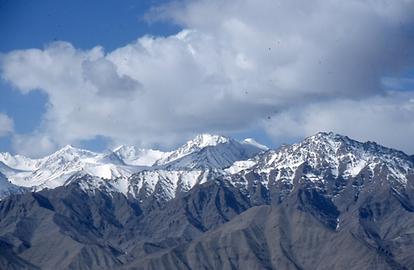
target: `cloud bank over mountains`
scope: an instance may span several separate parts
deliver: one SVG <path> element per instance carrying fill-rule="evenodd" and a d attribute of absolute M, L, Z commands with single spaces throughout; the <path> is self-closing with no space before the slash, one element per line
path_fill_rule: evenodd
<path fill-rule="evenodd" d="M 398 91 L 398 81 L 408 80 L 403 76 L 407 70 L 414 68 L 414 1 L 407 0 L 355 1 L 323 0 L 263 1 L 242 0 L 236 1 L 197 0 L 176 2 L 152 8 L 147 20 L 168 20 L 181 26 L 183 30 L 173 36 L 161 37 L 144 36 L 131 43 L 110 52 L 99 46 L 86 50 L 75 48 L 68 42 L 56 42 L 39 49 L 16 50 L 0 56 L 1 76 L 22 92 L 41 91 L 48 95 L 47 110 L 39 127 L 32 134 L 15 134 L 13 141 L 16 149 L 28 155 L 43 155 L 62 145 L 103 136 L 114 142 L 148 146 L 167 141 L 172 145 L 199 132 L 229 133 L 242 132 L 259 128 L 268 133 L 276 142 L 306 136 L 323 129 L 350 135 L 358 139 L 373 139 L 383 144 L 414 153 L 414 91 Z M 11 119 L 0 114 L 0 123 L 9 121 L 9 127 L 1 125 L 0 136 L 12 131 Z M 385 78 L 393 83 L 394 89 L 383 83 Z M 31 145 L 36 142 L 39 147 L 35 152 Z"/>

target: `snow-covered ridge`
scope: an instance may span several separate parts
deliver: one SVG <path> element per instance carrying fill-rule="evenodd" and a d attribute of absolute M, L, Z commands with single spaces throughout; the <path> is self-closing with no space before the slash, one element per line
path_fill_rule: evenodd
<path fill-rule="evenodd" d="M 367 142 L 363 143 L 351 139 L 346 136 L 330 133 L 321 132 L 309 137 L 299 143 L 291 145 L 283 146 L 280 149 L 268 151 L 249 160 L 235 162 L 231 167 L 225 170 L 230 174 L 240 174 L 241 176 L 249 172 L 254 172 L 263 176 L 262 184 L 267 186 L 269 181 L 278 182 L 286 182 L 292 184 L 294 178 L 301 174 L 301 180 L 324 183 L 328 178 L 339 178 L 346 179 L 358 176 L 362 172 L 366 170 L 373 175 L 378 172 L 374 169 L 387 170 L 387 176 L 390 180 L 405 184 L 408 180 L 409 175 L 413 175 L 414 171 L 414 165 L 411 157 L 400 151 L 384 147 L 373 142 Z M 272 180 L 270 176 L 273 175 Z"/>
<path fill-rule="evenodd" d="M 285 145 L 273 151 L 251 139 L 239 141 L 224 136 L 204 134 L 197 136 L 172 152 L 164 152 L 157 150 L 137 148 L 133 146 L 121 146 L 104 153 L 97 153 L 69 146 L 63 148 L 49 156 L 40 159 L 32 160 L 4 153 L 0 157 L 0 170 L 7 178 L 3 186 L 12 191 L 17 187 L 26 187 L 32 190 L 39 190 L 45 188 L 54 188 L 75 181 L 84 189 L 100 189 L 120 192 L 141 200 L 151 197 L 161 200 L 169 200 L 178 194 L 189 190 L 196 185 L 215 179 L 228 179 L 234 186 L 246 187 L 250 180 L 269 188 L 280 183 L 292 188 L 296 180 L 313 183 L 319 187 L 326 186 L 333 181 L 349 181 L 365 173 L 364 180 L 380 175 L 381 179 L 402 185 L 414 179 L 413 157 L 407 155 L 400 151 L 384 147 L 372 142 L 362 143 L 341 135 L 321 132 L 293 145 Z"/>
<path fill-rule="evenodd" d="M 159 160 L 154 164 L 159 165 L 163 165 L 179 159 L 198 150 L 202 149 L 209 146 L 216 146 L 220 144 L 224 144 L 228 143 L 232 140 L 227 137 L 219 135 L 204 134 L 200 134 L 180 147 L 176 150 L 171 152 L 170 154 Z"/>
<path fill-rule="evenodd" d="M 3 152 L 5 153 L 0 153 L 0 162 L 1 162 L 8 166 L 17 170 L 27 171 L 34 170 L 38 165 L 39 160 L 33 159 L 28 158 L 20 155 L 13 155 L 7 152 Z"/>
<path fill-rule="evenodd" d="M 75 175 L 83 175 L 87 174 L 110 182 L 122 192 L 127 194 L 129 187 L 125 182 L 132 174 L 150 170 L 159 175 L 158 180 L 168 182 L 172 185 L 179 186 L 184 190 L 193 186 L 191 183 L 198 183 L 199 181 L 188 179 L 192 177 L 198 177 L 211 169 L 220 169 L 230 166 L 234 161 L 249 158 L 260 151 L 257 143 L 241 142 L 220 135 L 200 134 L 174 151 L 166 152 L 150 149 L 141 149 L 134 146 L 120 146 L 112 150 L 102 153 L 98 153 L 78 148 L 68 145 L 46 157 L 38 159 L 31 159 L 18 155 L 14 156 L 8 153 L 0 153 L 0 171 L 7 177 L 11 184 L 35 190 L 40 190 L 44 188 L 53 188 L 67 184 L 69 179 Z M 90 178 L 88 186 L 92 183 L 99 183 L 103 181 Z M 187 172 L 198 168 L 198 172 Z M 185 182 L 188 184 L 179 184 Z M 114 184 L 116 180 L 118 184 Z"/>

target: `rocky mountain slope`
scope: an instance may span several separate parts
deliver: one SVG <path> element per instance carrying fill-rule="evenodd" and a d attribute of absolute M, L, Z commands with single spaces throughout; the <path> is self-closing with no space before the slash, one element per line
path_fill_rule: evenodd
<path fill-rule="evenodd" d="M 361 143 L 344 136 L 328 133 L 319 133 L 296 144 L 262 152 L 247 160 L 233 162 L 230 167 L 199 166 L 193 165 L 214 156 L 215 150 L 205 156 L 205 149 L 216 145 L 204 146 L 190 153 L 200 153 L 190 163 L 177 161 L 186 156 L 175 155 L 167 162 L 160 161 L 152 168 L 134 174 L 129 178 L 116 178 L 109 180 L 79 172 L 68 178 L 65 185 L 32 193 L 12 195 L 0 202 L 0 269 L 414 269 L 412 251 L 414 247 L 414 165 L 411 157 L 399 151 L 383 147 L 372 142 Z M 195 173 L 184 177 L 177 172 Z M 205 172 L 201 178 L 198 174 L 199 170 Z M 170 180 L 174 173 L 177 180 Z"/>

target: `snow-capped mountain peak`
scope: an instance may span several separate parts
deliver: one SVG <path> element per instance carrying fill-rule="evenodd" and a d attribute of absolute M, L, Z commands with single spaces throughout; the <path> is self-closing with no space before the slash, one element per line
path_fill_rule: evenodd
<path fill-rule="evenodd" d="M 413 162 L 409 156 L 400 151 L 384 147 L 372 142 L 360 142 L 353 140 L 346 136 L 332 133 L 320 132 L 303 140 L 302 142 L 296 144 L 284 146 L 276 150 L 272 150 L 258 155 L 247 161 L 239 161 L 234 163 L 227 171 L 233 174 L 239 174 L 243 175 L 249 172 L 254 172 L 262 176 L 262 184 L 266 186 L 272 183 L 282 182 L 292 185 L 295 179 L 299 178 L 305 181 L 320 183 L 327 183 L 329 179 L 351 179 L 357 177 L 363 173 L 367 173 L 372 177 L 378 174 L 382 171 L 386 170 L 386 177 L 389 181 L 405 184 L 413 174 L 414 170 Z"/>
<path fill-rule="evenodd" d="M 72 158 L 81 157 L 85 157 L 83 158 L 90 157 L 95 157 L 99 154 L 88 150 L 77 148 L 71 145 L 67 145 L 62 148 L 58 150 L 54 153 L 49 156 L 49 158 L 58 157 L 62 157 L 70 159 Z"/>
<path fill-rule="evenodd" d="M 205 134 L 200 134 L 191 140 L 190 140 L 176 150 L 172 152 L 167 156 L 159 160 L 154 164 L 159 165 L 163 165 L 172 162 L 192 153 L 209 146 L 216 146 L 220 144 L 225 144 L 230 143 L 231 139 L 227 137 L 219 135 Z"/>
<path fill-rule="evenodd" d="M 194 168 L 210 168 L 221 169 L 230 166 L 234 161 L 247 159 L 264 150 L 261 148 L 249 143 L 244 142 L 242 143 L 228 137 L 218 135 L 202 134 L 189 141 L 165 158 L 158 160 L 155 164 L 158 166 L 165 166 L 177 168 L 185 168 L 189 169 Z"/>
<path fill-rule="evenodd" d="M 228 143 L 231 139 L 228 137 L 220 135 L 215 135 L 209 134 L 203 133 L 205 134 L 200 134 L 196 136 L 193 140 L 190 140 L 186 145 L 190 147 L 196 147 L 201 148 L 209 146 L 214 146 L 218 144 L 224 143 Z"/>
<path fill-rule="evenodd" d="M 239 142 L 224 136 L 216 135 L 203 134 L 197 136 L 172 153 L 167 157 L 158 161 L 151 169 L 142 171 L 132 175 L 130 178 L 131 184 L 131 195 L 140 198 L 152 195 L 163 200 L 168 200 L 174 197 L 175 195 L 189 190 L 196 185 L 221 177 L 224 173 L 223 169 L 231 165 L 237 160 L 245 160 L 261 152 L 263 147 L 257 147 L 253 142 Z"/>
<path fill-rule="evenodd" d="M 351 152 L 358 155 L 359 154 L 365 153 L 366 155 L 370 155 L 374 157 L 386 159 L 391 156 L 395 158 L 405 159 L 409 159 L 408 155 L 401 151 L 390 148 L 388 148 L 371 141 L 361 142 L 351 139 L 347 136 L 342 135 L 331 132 L 320 132 L 312 136 L 306 138 L 300 143 L 293 145 L 297 148 L 301 148 L 310 151 L 322 153 L 326 155 L 330 154 L 341 155 L 345 153 Z"/>

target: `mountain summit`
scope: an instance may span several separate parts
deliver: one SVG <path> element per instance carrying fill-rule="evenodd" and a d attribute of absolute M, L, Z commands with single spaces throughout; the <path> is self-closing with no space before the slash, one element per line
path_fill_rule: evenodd
<path fill-rule="evenodd" d="M 192 139 L 163 159 L 159 160 L 154 164 L 158 166 L 165 165 L 170 168 L 185 168 L 189 169 L 200 168 L 211 168 L 222 169 L 229 166 L 238 160 L 242 160 L 247 159 L 262 151 L 264 147 L 245 142 L 239 142 L 231 138 L 217 135 L 201 134 Z"/>

